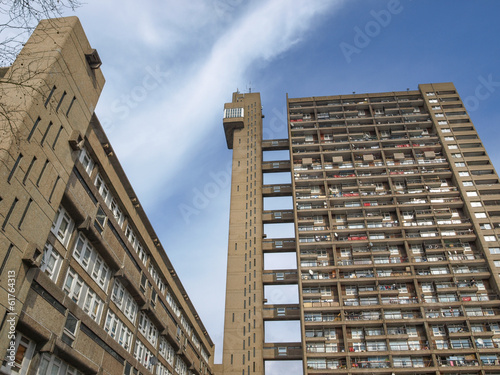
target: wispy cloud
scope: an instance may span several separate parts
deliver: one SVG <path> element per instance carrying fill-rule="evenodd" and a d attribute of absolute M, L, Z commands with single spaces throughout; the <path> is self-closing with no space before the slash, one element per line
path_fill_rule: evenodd
<path fill-rule="evenodd" d="M 298 43 L 310 27 L 314 18 L 340 2 L 305 2 L 298 0 L 275 0 L 261 3 L 254 9 L 247 8 L 247 13 L 237 19 L 214 41 L 211 48 L 195 62 L 184 64 L 186 68 L 166 80 L 161 88 L 149 94 L 148 100 L 130 111 L 130 116 L 120 122 L 119 132 L 110 134 L 116 149 L 138 191 L 153 197 L 171 181 L 183 167 L 183 162 L 189 162 L 192 151 L 206 139 L 208 133 L 221 126 L 220 119 L 223 103 L 228 100 L 239 83 L 246 82 L 245 72 L 254 62 L 271 60 Z M 176 161 L 160 171 L 154 162 L 159 160 L 167 162 Z M 146 39 L 151 37 L 147 31 Z M 171 68 L 161 67 L 163 71 Z"/>
<path fill-rule="evenodd" d="M 232 92 L 252 80 L 249 74 L 254 66 L 263 67 L 306 39 L 320 18 L 338 8 L 342 1 L 269 0 L 265 1 L 219 0 L 168 1 L 168 6 L 155 0 L 153 4 L 141 7 L 131 0 L 123 0 L 119 20 L 96 20 L 115 43 L 101 53 L 104 62 L 103 69 L 108 82 L 100 102 L 97 113 L 128 176 L 148 212 L 165 248 L 212 338 L 216 343 L 216 361 L 220 363 L 224 312 L 229 186 L 220 186 L 221 193 L 210 201 L 210 210 L 200 210 L 199 214 L 191 217 L 189 226 L 182 220 L 175 204 L 167 203 L 169 195 L 175 195 L 175 200 L 185 199 L 185 203 L 190 203 L 195 185 L 202 190 L 205 185 L 192 175 L 206 168 L 216 174 L 227 170 L 227 160 L 215 153 L 213 143 L 220 142 L 222 152 L 225 145 L 221 116 L 224 102 L 230 101 Z M 99 41 L 99 33 L 88 27 L 89 38 L 95 46 Z M 91 8 L 92 15 L 112 14 L 112 8 L 100 13 Z M 215 166 L 210 156 L 221 162 Z M 99 7 L 107 8 L 104 1 Z M 126 14 L 134 14 L 129 20 Z"/>

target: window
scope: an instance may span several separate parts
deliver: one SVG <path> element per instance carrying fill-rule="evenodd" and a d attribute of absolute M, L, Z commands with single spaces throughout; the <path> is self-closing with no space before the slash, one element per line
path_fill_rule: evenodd
<path fill-rule="evenodd" d="M 447 349 L 449 348 L 448 343 L 446 340 L 436 340 L 435 343 L 436 349 Z"/>
<path fill-rule="evenodd" d="M 103 290 L 106 290 L 107 283 L 109 280 L 109 268 L 104 261 L 100 256 L 96 254 L 95 259 L 94 266 L 91 275 L 92 277 Z"/>
<path fill-rule="evenodd" d="M 68 245 L 74 225 L 73 221 L 65 209 L 61 205 L 56 214 L 51 230 L 66 248 L 67 244 Z"/>
<path fill-rule="evenodd" d="M 454 158 L 462 158 L 462 154 L 458 153 L 453 153 L 452 156 Z"/>
<path fill-rule="evenodd" d="M 451 149 L 458 149 L 458 146 L 456 145 L 448 145 L 448 148 Z"/>
<path fill-rule="evenodd" d="M 41 264 L 40 269 L 48 275 L 52 281 L 56 282 L 58 275 L 61 263 L 61 258 L 60 254 L 56 251 L 50 243 L 46 243 L 43 251 Z"/>
<path fill-rule="evenodd" d="M 464 167 L 466 166 L 464 162 L 455 162 L 455 167 Z"/>
<path fill-rule="evenodd" d="M 432 329 L 433 335 L 436 336 L 444 336 L 446 333 L 444 326 L 433 326 Z"/>
<path fill-rule="evenodd" d="M 136 340 L 136 342 L 134 350 L 134 357 L 149 370 L 151 370 L 153 366 L 153 355 L 140 340 Z M 185 374 L 187 375 L 187 368 Z"/>
<path fill-rule="evenodd" d="M 75 316 L 70 313 L 68 313 L 62 336 L 62 341 L 71 346 L 76 338 L 77 330 L 79 321 L 78 320 Z"/>
<path fill-rule="evenodd" d="M 85 148 L 82 148 L 80 155 L 79 160 L 83 166 L 87 174 L 90 176 L 95 165 L 93 160 L 90 156 L 88 152 Z"/>
<path fill-rule="evenodd" d="M 500 267 L 500 260 L 495 260 L 494 263 L 495 267 Z"/>
<path fill-rule="evenodd" d="M 449 123 L 445 120 L 441 120 L 437 122 L 439 123 L 437 124 L 442 125 L 446 125 Z"/>
<path fill-rule="evenodd" d="M 385 341 L 374 341 L 370 342 L 367 342 L 366 350 L 369 351 L 383 351 L 387 350 L 387 346 Z"/>
<path fill-rule="evenodd" d="M 458 173 L 460 177 L 464 177 L 469 176 L 469 172 L 465 171 L 461 171 Z"/>
<path fill-rule="evenodd" d="M 393 341 L 389 341 L 389 349 L 393 351 L 404 350 L 409 350 L 408 344 L 406 341 L 400 340 L 395 340 Z"/>
<path fill-rule="evenodd" d="M 143 294 L 146 294 L 148 282 L 147 277 L 144 273 L 143 275 L 142 273 L 140 285 L 140 289 Z"/>
<path fill-rule="evenodd" d="M 181 356 L 176 355 L 175 360 L 175 371 L 180 375 L 187 375 L 187 366 L 184 362 L 180 357 Z"/>
<path fill-rule="evenodd" d="M 96 321 L 99 321 L 100 316 L 103 305 L 103 301 L 99 298 L 95 292 L 88 288 L 84 301 L 83 310 L 92 318 Z"/>
<path fill-rule="evenodd" d="M 101 174 L 97 174 L 95 182 L 95 185 L 99 193 L 102 197 L 106 205 L 108 205 L 111 199 L 111 195 L 109 189 L 106 184 L 105 185 L 103 178 L 99 175 Z"/>
<path fill-rule="evenodd" d="M 484 223 L 480 224 L 480 229 L 485 230 L 491 230 L 492 228 L 492 226 L 488 223 Z"/>
<path fill-rule="evenodd" d="M 444 140 L 447 141 L 453 141 L 454 139 L 455 138 L 451 136 L 448 136 L 444 137 Z"/>
<path fill-rule="evenodd" d="M 75 101 L 76 101 L 76 97 L 74 96 L 71 101 L 66 112 L 66 117 L 68 117 L 71 110 L 73 106 Z"/>
<path fill-rule="evenodd" d="M 175 354 L 175 352 L 172 346 L 168 343 L 166 339 L 162 336 L 160 339 L 160 341 L 159 354 L 171 365 L 173 365 L 174 358 Z"/>
<path fill-rule="evenodd" d="M 473 182 L 471 181 L 464 181 L 462 182 L 463 186 L 467 187 L 468 186 L 473 186 Z"/>
<path fill-rule="evenodd" d="M 500 248 L 496 247 L 491 247 L 493 248 L 489 248 L 490 255 L 491 254 L 500 254 Z"/>
<path fill-rule="evenodd" d="M 11 170 L 7 179 L 7 181 L 9 184 L 14 174 L 17 169 L 17 168 L 23 157 L 23 155 L 21 154 L 19 154 Z"/>
<path fill-rule="evenodd" d="M 67 295 L 95 321 L 99 323 L 103 308 L 104 302 L 76 272 L 71 267 L 68 271 L 63 288 Z"/>
<path fill-rule="evenodd" d="M 134 249 L 138 254 L 141 260 L 145 265 L 147 262 L 147 253 L 146 253 L 130 225 L 127 225 L 127 227 L 125 231 L 125 235 L 131 244 Z"/>
<path fill-rule="evenodd" d="M 474 217 L 479 218 L 485 218 L 487 217 L 485 212 L 477 212 L 473 214 L 476 216 Z"/>
<path fill-rule="evenodd" d="M 351 286 L 347 285 L 346 288 L 346 295 L 356 295 L 358 294 L 357 287 L 355 286 Z"/>
<path fill-rule="evenodd" d="M 48 125 L 40 142 L 41 145 L 43 146 L 46 139 L 53 125 L 53 123 L 51 120 Z"/>
<path fill-rule="evenodd" d="M 468 339 L 462 338 L 464 339 L 450 339 L 451 348 L 453 349 L 470 348 L 471 346 L 469 339 Z"/>
<path fill-rule="evenodd" d="M 41 120 L 41 119 L 39 116 L 35 121 L 33 126 L 27 138 L 27 140 L 29 143 L 35 131 L 38 126 L 38 125 Z"/>
<path fill-rule="evenodd" d="M 13 358 L 6 357 L 2 364 L 0 368 L 0 372 L 3 374 L 26 374 L 30 364 L 33 354 L 35 347 L 35 343 L 31 340 L 25 336 L 18 332 L 16 332 L 15 336 L 15 340 L 9 339 L 14 342 L 14 354 Z M 9 351 L 7 354 L 10 355 Z"/>
<path fill-rule="evenodd" d="M 446 267 L 430 267 L 430 272 L 432 275 L 441 274 L 448 274 L 449 272 L 448 268 Z"/>
<path fill-rule="evenodd" d="M 160 290 L 161 293 L 164 293 L 165 289 L 165 283 L 162 279 L 159 272 L 157 270 L 152 263 L 149 267 L 149 272 L 153 278 L 153 279 Z"/>
<path fill-rule="evenodd" d="M 172 309 L 174 313 L 177 317 L 179 317 L 181 313 L 177 303 L 174 298 L 170 293 L 171 292 L 167 292 L 166 298 L 167 302 Z"/>
<path fill-rule="evenodd" d="M 91 256 L 93 252 L 93 248 L 90 243 L 85 236 L 80 232 L 77 240 L 73 254 L 73 256 L 84 269 L 87 270 L 89 265 Z"/>
<path fill-rule="evenodd" d="M 224 110 L 224 118 L 235 118 L 244 117 L 244 109 L 242 108 L 227 108 L 225 109 Z"/>
<path fill-rule="evenodd" d="M 62 104 L 62 103 L 64 99 L 67 94 L 66 91 L 64 91 L 60 99 L 56 108 L 56 112 L 57 112 Z"/>
<path fill-rule="evenodd" d="M 123 347 L 128 351 L 130 351 L 131 345 L 132 331 L 117 317 L 115 313 L 110 310 L 108 311 L 104 328 L 107 333 L 116 341 Z"/>
<path fill-rule="evenodd" d="M 159 362 L 156 365 L 156 375 L 172 375 L 172 374 L 164 365 Z"/>
<path fill-rule="evenodd" d="M 105 227 L 107 221 L 107 217 L 102 207 L 98 207 L 97 213 L 96 214 L 96 218 L 94 224 L 94 226 L 101 235 Z"/>
<path fill-rule="evenodd" d="M 491 242 L 496 241 L 496 237 L 494 235 L 490 235 L 488 236 L 484 236 L 484 240 L 487 242 Z"/>
<path fill-rule="evenodd" d="M 192 333 L 192 328 L 189 324 L 184 315 L 182 313 L 181 318 L 181 324 L 185 330 L 188 337 L 190 337 Z"/>
<path fill-rule="evenodd" d="M 480 202 L 470 202 L 472 208 L 473 207 L 482 207 L 482 203 Z"/>
<path fill-rule="evenodd" d="M 466 195 L 470 197 L 472 196 L 476 197 L 474 196 L 478 196 L 477 192 L 473 191 L 469 191 L 465 193 L 467 194 Z"/>
<path fill-rule="evenodd" d="M 141 244 L 138 244 L 136 250 L 139 256 L 139 258 L 143 263 L 144 264 L 148 263 L 147 262 L 148 257 L 146 252 Z"/>
<path fill-rule="evenodd" d="M 116 305 L 125 315 L 134 325 L 137 315 L 138 305 L 135 301 L 132 296 L 116 278 L 115 280 L 112 292 L 111 299 Z"/>
<path fill-rule="evenodd" d="M 313 216 L 314 224 L 319 224 L 324 223 L 324 221 L 323 216 Z"/>
<path fill-rule="evenodd" d="M 109 268 L 103 259 L 92 246 L 87 238 L 80 232 L 73 252 L 73 256 L 83 268 L 94 280 L 98 284 L 100 288 L 106 291 L 108 283 L 110 278 L 111 272 Z"/>
<path fill-rule="evenodd" d="M 81 290 L 84 282 L 80 279 L 78 275 L 75 271 L 70 268 L 67 275 L 65 283 L 63 288 L 70 297 L 75 303 L 79 302 Z"/>
<path fill-rule="evenodd" d="M 37 375 L 83 375 L 83 373 L 79 371 L 67 363 L 55 356 L 50 354 L 44 353 L 41 358 L 40 363 L 38 369 Z"/>
<path fill-rule="evenodd" d="M 158 338 L 158 330 L 156 327 L 143 311 L 141 312 L 139 316 L 139 330 L 143 335 L 152 345 L 156 346 Z"/>
<path fill-rule="evenodd" d="M 112 212 L 114 217 L 118 223 L 119 226 L 122 227 L 124 220 L 124 215 L 120 208 L 115 199 L 113 199 L 111 203 L 111 204 L 110 208 Z"/>
<path fill-rule="evenodd" d="M 57 133 L 55 138 L 54 139 L 52 146 L 52 149 L 55 149 L 55 147 L 62 131 L 63 130 L 63 126 L 60 126 L 60 127 Z"/>

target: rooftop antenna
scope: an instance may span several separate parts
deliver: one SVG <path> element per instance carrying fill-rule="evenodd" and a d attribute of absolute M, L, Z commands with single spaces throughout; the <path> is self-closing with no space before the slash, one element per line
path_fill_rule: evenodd
<path fill-rule="evenodd" d="M 249 83 L 249 93 L 253 92 L 252 91 L 251 84 L 251 80 Z"/>

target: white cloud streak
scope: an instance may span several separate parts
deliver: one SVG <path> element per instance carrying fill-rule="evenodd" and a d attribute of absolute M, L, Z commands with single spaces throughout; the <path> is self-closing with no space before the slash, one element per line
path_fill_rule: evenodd
<path fill-rule="evenodd" d="M 145 196 L 155 197 L 160 190 L 182 169 L 183 163 L 190 161 L 189 154 L 206 139 L 208 133 L 222 126 L 220 120 L 224 101 L 229 99 L 237 84 L 245 81 L 245 72 L 254 62 L 270 60 L 297 44 L 310 27 L 314 19 L 331 7 L 341 3 L 324 1 L 306 2 L 299 0 L 274 0 L 266 2 L 260 2 L 258 7 L 239 19 L 219 38 L 214 42 L 209 54 L 187 71 L 185 77 L 174 77 L 175 87 L 169 87 L 149 94 L 156 96 L 154 106 L 145 106 L 146 111 L 134 111 L 128 119 L 120 125 L 120 134 L 113 134 L 113 143 L 137 190 Z M 172 161 L 176 160 L 180 162 L 170 164 L 159 173 L 158 165 L 151 165 L 154 160 Z M 143 200 L 147 207 L 150 202 Z"/>

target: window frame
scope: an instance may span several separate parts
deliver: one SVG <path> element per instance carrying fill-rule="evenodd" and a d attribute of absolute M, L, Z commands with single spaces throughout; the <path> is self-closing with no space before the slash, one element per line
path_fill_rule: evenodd
<path fill-rule="evenodd" d="M 60 206 L 57 211 L 56 215 L 52 224 L 51 231 L 62 244 L 66 249 L 68 245 L 71 238 L 74 226 L 74 222 L 70 215 L 64 208 L 65 207 Z"/>

